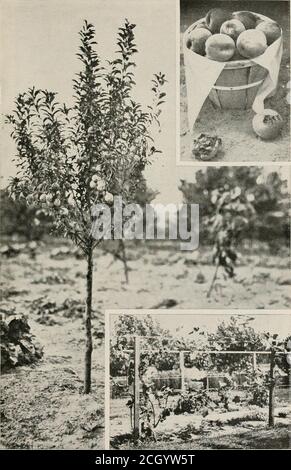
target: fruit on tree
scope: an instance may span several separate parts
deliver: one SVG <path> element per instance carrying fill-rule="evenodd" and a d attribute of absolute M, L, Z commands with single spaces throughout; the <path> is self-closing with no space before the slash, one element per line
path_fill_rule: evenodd
<path fill-rule="evenodd" d="M 96 188 L 97 184 L 97 182 L 93 180 L 91 180 L 89 184 L 90 188 L 92 189 Z"/>
<path fill-rule="evenodd" d="M 265 34 L 261 31 L 254 29 L 250 29 L 245 31 L 240 34 L 237 40 L 237 47 L 238 51 L 243 57 L 251 59 L 259 56 L 264 53 L 267 48 L 267 40 Z"/>
<path fill-rule="evenodd" d="M 46 202 L 46 194 L 44 193 L 42 194 L 41 194 L 40 198 L 40 202 Z"/>
<path fill-rule="evenodd" d="M 262 21 L 257 24 L 256 29 L 263 32 L 265 34 L 267 41 L 267 45 L 269 46 L 270 45 L 281 36 L 281 29 L 277 22 L 271 21 Z"/>
<path fill-rule="evenodd" d="M 208 38 L 212 35 L 210 31 L 208 29 L 202 28 L 197 28 L 190 32 L 190 33 L 188 38 L 190 42 L 190 46 L 189 48 L 194 52 L 200 55 L 204 56 L 205 54 L 205 44 Z"/>
<path fill-rule="evenodd" d="M 221 25 L 226 21 L 230 19 L 231 19 L 231 14 L 229 11 L 219 8 L 215 8 L 210 10 L 207 14 L 205 18 L 206 24 L 207 26 L 213 34 L 219 33 L 220 31 Z"/>
<path fill-rule="evenodd" d="M 236 19 L 225 21 L 222 25 L 219 33 L 226 34 L 229 36 L 236 42 L 237 39 L 240 34 L 244 31 L 245 31 L 245 27 L 242 22 Z"/>
<path fill-rule="evenodd" d="M 234 54 L 235 50 L 235 42 L 231 37 L 224 34 L 215 34 L 208 38 L 206 42 L 206 55 L 209 59 L 221 62 L 229 61 Z"/>
<path fill-rule="evenodd" d="M 266 140 L 271 140 L 276 138 L 280 133 L 284 124 L 283 119 L 279 113 L 274 110 L 270 109 L 265 109 L 263 114 L 256 114 L 253 119 L 253 130 L 261 139 Z"/>
<path fill-rule="evenodd" d="M 48 203 L 52 202 L 53 198 L 53 195 L 51 194 L 47 194 L 46 197 L 46 202 Z"/>
<path fill-rule="evenodd" d="M 60 207 L 61 203 L 61 202 L 59 198 L 56 198 L 53 203 L 55 207 Z"/>
<path fill-rule="evenodd" d="M 109 203 L 113 202 L 114 198 L 114 197 L 110 192 L 106 192 L 104 198 L 105 202 Z"/>
<path fill-rule="evenodd" d="M 105 190 L 106 185 L 105 181 L 101 179 L 101 181 L 100 179 L 97 183 L 97 188 L 100 192 L 101 191 Z"/>
<path fill-rule="evenodd" d="M 247 11 L 243 11 L 239 12 L 236 12 L 232 14 L 232 18 L 238 20 L 244 24 L 246 30 L 250 29 L 254 29 L 256 26 L 257 21 L 257 17 L 252 13 Z"/>

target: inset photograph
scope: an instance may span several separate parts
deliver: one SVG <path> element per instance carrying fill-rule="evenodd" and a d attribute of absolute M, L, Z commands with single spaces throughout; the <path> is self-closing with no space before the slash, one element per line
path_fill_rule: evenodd
<path fill-rule="evenodd" d="M 290 54 L 290 38 L 289 1 L 200 1 L 180 0 L 180 134 L 180 150 L 177 163 L 190 162 L 196 164 L 200 162 L 281 162 L 290 160 L 289 143 L 290 132 L 289 127 L 290 98 L 289 94 Z"/>
<path fill-rule="evenodd" d="M 159 449 L 163 450 L 208 449 L 290 449 L 291 445 L 288 429 L 291 413 L 291 315 L 277 311 L 270 311 L 266 314 L 253 310 L 238 310 L 230 314 L 220 311 L 189 311 L 177 310 L 170 313 L 161 311 L 129 311 L 107 311 L 107 351 L 106 400 L 108 404 L 106 412 L 106 448 L 122 450 L 131 449 Z"/>

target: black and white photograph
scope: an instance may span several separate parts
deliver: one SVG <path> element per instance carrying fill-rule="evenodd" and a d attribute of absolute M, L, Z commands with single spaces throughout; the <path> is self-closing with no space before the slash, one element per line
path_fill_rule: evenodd
<path fill-rule="evenodd" d="M 203 460 L 204 450 L 290 449 L 290 413 L 291 264 L 290 251 L 291 179 L 289 114 L 289 1 L 111 0 L 0 0 L 1 29 L 0 222 L 0 243 L 1 453 L 24 464 L 51 455 L 51 464 L 65 457 L 67 464 L 124 464 L 139 462 L 143 449 L 167 464 L 167 456 L 188 458 L 187 449 Z M 116 449 L 124 455 L 111 459 Z"/>
<path fill-rule="evenodd" d="M 107 399 L 110 403 L 106 423 L 110 448 L 115 449 L 257 449 L 288 449 L 290 444 L 288 431 L 291 409 L 290 398 L 291 388 L 291 315 L 275 311 L 267 313 L 239 310 L 228 315 L 220 311 L 173 311 L 169 313 L 160 311 L 108 312 L 108 356 Z"/>
<path fill-rule="evenodd" d="M 289 119 L 290 99 L 290 24 L 289 1 L 204 1 L 180 0 L 180 54 L 180 153 L 178 157 L 179 163 L 219 162 L 227 164 L 242 162 L 285 162 L 290 160 L 290 123 Z"/>

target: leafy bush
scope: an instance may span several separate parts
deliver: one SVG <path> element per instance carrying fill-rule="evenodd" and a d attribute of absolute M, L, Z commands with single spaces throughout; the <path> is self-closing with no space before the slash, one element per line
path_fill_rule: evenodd
<path fill-rule="evenodd" d="M 27 320 L 24 316 L 16 316 L 7 322 L 1 319 L 0 322 L 1 350 L 1 357 L 2 371 L 4 372 L 17 366 L 31 364 L 37 362 L 43 355 L 42 347 L 36 342 L 34 336 L 30 333 L 30 329 Z"/>
<path fill-rule="evenodd" d="M 201 390 L 193 393 L 185 392 L 181 394 L 174 409 L 174 414 L 193 413 L 197 412 L 204 408 L 208 407 L 212 401 L 207 391 L 205 390 Z"/>

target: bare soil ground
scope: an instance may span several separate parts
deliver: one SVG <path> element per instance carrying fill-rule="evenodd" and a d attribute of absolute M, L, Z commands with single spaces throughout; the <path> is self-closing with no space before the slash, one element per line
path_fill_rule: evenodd
<path fill-rule="evenodd" d="M 235 10 L 248 10 L 263 14 L 277 21 L 283 29 L 283 56 L 280 70 L 278 87 L 275 96 L 265 101 L 265 108 L 272 108 L 279 112 L 285 120 L 282 135 L 273 141 L 263 141 L 256 137 L 252 129 L 252 119 L 255 113 L 251 110 L 222 110 L 215 107 L 208 98 L 205 103 L 199 115 L 194 128 L 194 137 L 202 132 L 206 132 L 212 135 L 218 135 L 223 141 L 223 150 L 213 161 L 225 162 L 274 161 L 278 162 L 290 160 L 289 144 L 289 127 L 290 105 L 287 100 L 289 90 L 288 86 L 290 79 L 290 30 L 288 6 L 288 2 L 272 1 L 265 2 L 255 1 L 236 1 Z M 187 101 L 183 55 L 181 51 L 180 100 L 181 119 L 180 138 L 180 155 L 181 161 L 195 161 L 191 154 L 191 138 L 188 126 L 187 113 Z M 217 2 L 197 2 L 181 1 L 181 17 L 180 21 L 181 35 L 195 21 L 205 16 L 208 10 L 218 6 Z M 220 1 L 219 6 L 224 7 L 229 7 L 229 2 Z"/>
<path fill-rule="evenodd" d="M 146 440 L 137 445 L 128 439 L 131 429 L 129 410 L 126 406 L 126 399 L 112 399 L 110 413 L 110 432 L 112 448 L 125 449 L 139 448 L 146 449 L 173 449 L 177 450 L 184 449 L 290 449 L 291 445 L 288 433 L 288 418 L 278 418 L 278 407 L 275 419 L 275 428 L 271 429 L 267 427 L 267 409 L 256 407 L 245 408 L 240 411 L 232 412 L 212 412 L 205 418 L 198 414 L 189 414 L 171 415 L 156 428 L 156 443 L 152 440 Z M 287 401 L 281 409 L 288 410 L 291 414 L 291 408 Z M 261 415 L 261 419 L 251 419 L 252 414 Z M 233 420 L 235 424 L 228 424 Z M 200 427 L 204 421 L 204 428 Z"/>
<path fill-rule="evenodd" d="M 104 328 L 103 316 L 105 308 L 154 308 L 162 306 L 176 305 L 180 308 L 273 308 L 284 309 L 290 307 L 290 277 L 288 257 L 255 256 L 244 258 L 245 264 L 237 268 L 238 278 L 236 282 L 225 280 L 222 275 L 210 300 L 205 297 L 213 275 L 213 268 L 208 261 L 208 255 L 195 256 L 187 253 L 144 246 L 128 249 L 130 284 L 125 284 L 122 264 L 117 261 L 112 264 L 112 256 L 96 252 L 94 279 L 94 317 L 93 390 L 90 396 L 81 395 L 83 372 L 84 330 L 82 317 L 61 310 L 56 313 L 48 313 L 44 316 L 33 308 L 33 302 L 40 298 L 60 306 L 68 299 L 83 302 L 85 295 L 85 260 L 77 259 L 72 255 L 57 259 L 50 257 L 56 247 L 45 245 L 38 250 L 35 260 L 24 253 L 14 258 L 3 259 L 1 267 L 1 314 L 6 319 L 13 313 L 27 314 L 32 332 L 44 348 L 44 357 L 37 365 L 20 367 L 1 376 L 1 404 L 2 447 L 10 448 L 104 448 L 103 438 L 104 430 L 103 426 L 104 350 L 100 332 Z M 203 273 L 203 284 L 196 282 L 197 275 Z"/>

